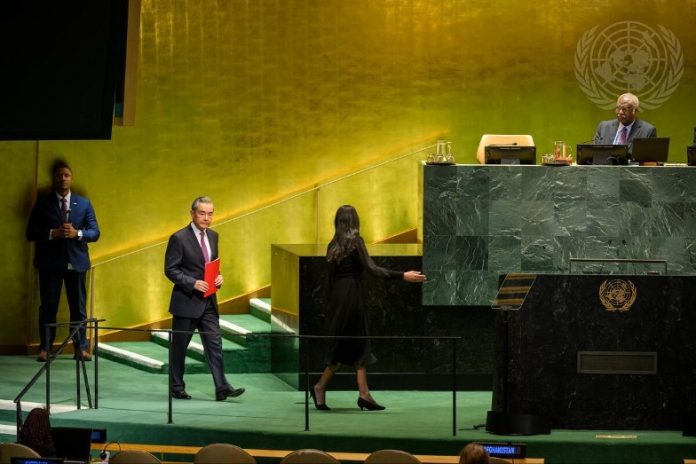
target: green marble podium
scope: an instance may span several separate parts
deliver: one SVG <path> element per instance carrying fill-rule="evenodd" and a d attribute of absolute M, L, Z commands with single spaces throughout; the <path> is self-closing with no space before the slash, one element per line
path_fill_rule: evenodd
<path fill-rule="evenodd" d="M 662 259 L 667 261 L 667 273 L 674 275 L 696 275 L 696 169 L 685 167 L 587 166 L 552 167 L 538 166 L 463 165 L 438 166 L 424 165 L 421 179 L 423 194 L 422 222 L 423 238 L 423 271 L 429 277 L 423 288 L 423 305 L 455 306 L 489 305 L 495 296 L 500 274 L 510 272 L 569 273 L 570 258 L 615 259 Z M 661 267 L 649 269 L 630 264 L 596 263 L 592 266 L 572 270 L 580 272 L 640 274 L 665 268 Z"/>

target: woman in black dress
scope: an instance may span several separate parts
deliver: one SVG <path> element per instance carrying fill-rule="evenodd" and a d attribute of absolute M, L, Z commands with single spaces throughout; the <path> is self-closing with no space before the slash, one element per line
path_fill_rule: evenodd
<path fill-rule="evenodd" d="M 329 320 L 326 333 L 330 335 L 345 336 L 349 335 L 362 336 L 367 335 L 367 315 L 361 292 L 360 278 L 364 270 L 377 277 L 404 280 L 408 282 L 424 282 L 425 276 L 417 271 L 399 272 L 377 266 L 368 254 L 365 244 L 359 233 L 359 217 L 354 207 L 345 204 L 338 209 L 335 219 L 335 234 L 327 248 L 327 259 L 331 266 L 330 275 Z M 341 364 L 355 366 L 359 395 L 357 403 L 361 409 L 376 410 L 386 409 L 373 399 L 368 388 L 366 366 L 375 361 L 368 339 L 330 339 L 326 361 L 326 366 L 319 381 L 315 385 L 310 393 L 318 410 L 329 410 L 325 400 L 326 386 Z"/>

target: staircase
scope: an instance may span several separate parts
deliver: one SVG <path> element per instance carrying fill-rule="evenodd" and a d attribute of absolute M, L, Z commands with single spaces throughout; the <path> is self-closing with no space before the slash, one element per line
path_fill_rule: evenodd
<path fill-rule="evenodd" d="M 14 408 L 14 403 L 8 401 L 6 405 L 0 404 L 0 442 L 9 441 L 16 441 L 16 411 Z M 26 417 L 26 412 L 23 416 Z"/>
<path fill-rule="evenodd" d="M 223 355 L 226 373 L 249 373 L 270 372 L 270 338 L 261 335 L 271 333 L 271 310 L 270 299 L 252 299 L 249 303 L 249 314 L 220 315 L 220 324 L 223 346 Z M 114 361 L 148 372 L 160 374 L 168 374 L 168 351 L 169 341 L 167 333 L 153 332 L 149 341 L 131 342 L 112 342 L 99 344 L 99 356 Z M 195 333 L 188 348 L 185 366 L 185 374 L 210 372 L 204 356 L 203 346 L 199 335 Z"/>

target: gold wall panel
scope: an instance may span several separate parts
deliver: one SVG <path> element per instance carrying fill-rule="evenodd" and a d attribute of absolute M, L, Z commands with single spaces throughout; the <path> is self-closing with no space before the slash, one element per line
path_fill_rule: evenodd
<path fill-rule="evenodd" d="M 394 162 L 382 165 L 357 175 L 348 177 L 327 185 L 318 190 L 319 205 L 318 210 L 318 243 L 328 244 L 334 234 L 334 220 L 337 209 L 342 205 L 349 204 L 355 207 L 360 218 L 361 234 L 368 243 L 389 237 L 416 227 L 418 199 L 418 176 L 420 160 L 424 154 L 417 153 Z"/>
<path fill-rule="evenodd" d="M 0 227 L 0 290 L 2 297 L 0 308 L 3 322 L 0 326 L 0 345 L 24 346 L 28 340 L 28 332 L 31 322 L 27 317 L 27 308 L 32 308 L 36 314 L 38 309 L 33 290 L 35 285 L 31 249 L 24 237 L 28 213 L 33 203 L 34 166 L 36 155 L 36 142 L 0 142 L 0 158 L 3 168 L 3 184 L 0 205 L 4 212 Z"/>
<path fill-rule="evenodd" d="M 23 239 L 34 172 L 42 186 L 49 183 L 48 167 L 57 155 L 67 159 L 75 169 L 75 189 L 92 199 L 102 231 L 101 240 L 90 247 L 95 263 L 163 241 L 186 221 L 190 202 L 204 193 L 215 199 L 218 219 L 229 218 L 394 156 L 415 151 L 444 137 L 452 142 L 458 162 L 472 162 L 482 133 L 528 133 L 534 136 L 539 153 L 549 152 L 555 139 L 575 144 L 592 138 L 598 121 L 614 117 L 612 111 L 599 109 L 578 87 L 574 61 L 579 39 L 587 30 L 629 20 L 672 30 L 683 51 L 683 76 L 671 96 L 658 108 L 644 112 L 644 118 L 657 126 L 660 135 L 672 136 L 670 161 L 683 161 L 696 121 L 696 27 L 696 0 L 674 3 L 652 0 L 631 3 L 542 0 L 536 2 L 465 0 L 217 0 L 142 0 L 135 126 L 114 128 L 112 141 L 40 141 L 37 162 L 30 143 L 0 142 L 0 157 L 11 174 L 1 206 L 12 212 L 0 228 L 7 241 L 3 248 L 4 262 L 19 262 L 1 275 L 8 294 L 20 296 L 6 305 L 14 323 L 0 328 L 0 344 L 21 338 L 27 321 L 16 312 L 36 313 L 36 303 L 21 293 L 32 287 L 26 263 L 30 247 Z M 221 228 L 227 282 L 221 296 L 230 297 L 270 283 L 270 243 L 328 241 L 334 211 L 342 202 L 357 205 L 367 239 L 378 239 L 417 226 L 417 186 L 417 169 L 399 164 L 395 170 L 387 167 L 328 186 L 300 201 L 289 217 L 281 206 L 274 214 L 260 213 Z M 97 307 L 108 320 L 134 322 L 166 312 L 166 281 L 162 280 L 162 257 L 150 250 L 97 267 L 95 278 Z M 155 282 L 157 299 L 140 295 L 136 290 L 143 281 Z"/>

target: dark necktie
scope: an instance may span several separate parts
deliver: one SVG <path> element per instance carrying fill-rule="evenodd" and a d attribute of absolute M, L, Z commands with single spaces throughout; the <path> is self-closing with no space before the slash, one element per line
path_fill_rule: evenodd
<path fill-rule="evenodd" d="M 200 243 L 204 259 L 206 263 L 210 261 L 208 250 L 205 243 L 205 231 L 201 231 Z"/>
<path fill-rule="evenodd" d="M 625 145 L 627 140 L 627 127 L 623 127 L 620 133 L 618 141 L 618 144 Z"/>
<path fill-rule="evenodd" d="M 62 197 L 60 201 L 61 201 L 61 205 L 62 217 L 63 222 L 66 223 L 68 222 L 68 216 L 69 212 L 67 206 L 67 201 L 65 197 Z"/>

